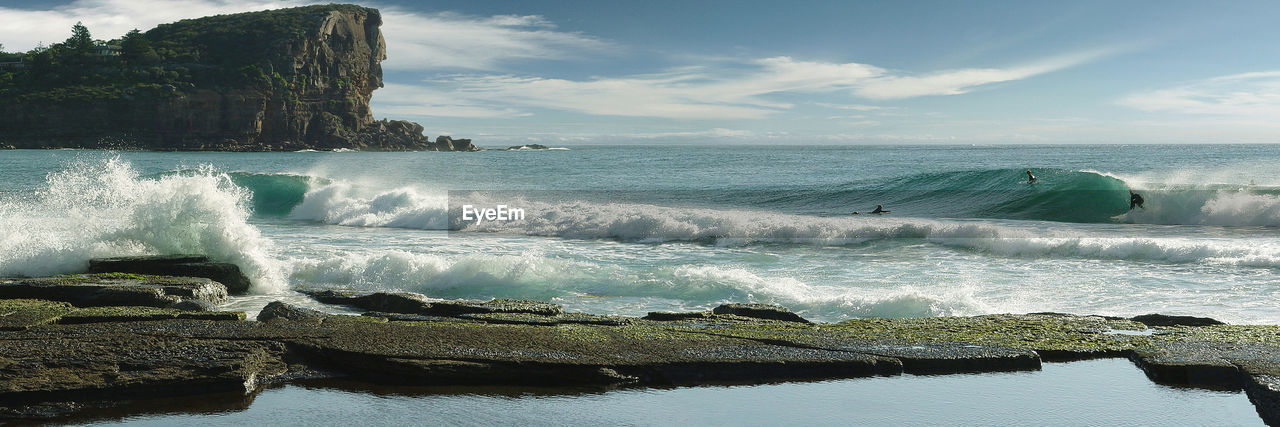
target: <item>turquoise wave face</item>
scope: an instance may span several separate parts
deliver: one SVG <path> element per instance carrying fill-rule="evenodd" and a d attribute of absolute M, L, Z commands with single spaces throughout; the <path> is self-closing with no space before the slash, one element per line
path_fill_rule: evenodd
<path fill-rule="evenodd" d="M 283 217 L 288 215 L 296 206 L 304 201 L 306 194 L 313 182 L 320 184 L 328 183 L 324 179 L 301 175 L 268 173 L 232 172 L 224 174 L 238 187 L 248 190 L 251 194 L 250 205 L 253 215 L 269 217 Z M 144 178 L 159 178 L 171 176 L 188 176 L 203 173 L 197 170 L 185 169 L 154 174 Z"/>
<path fill-rule="evenodd" d="M 1091 172 L 1056 169 L 1044 169 L 1033 171 L 1037 177 L 1036 182 L 1029 182 L 1023 169 L 1006 169 L 952 172 L 911 176 L 890 183 L 908 194 L 907 198 L 901 202 L 908 205 L 926 205 L 943 214 L 937 216 L 1018 219 L 1089 223 L 1109 222 L 1128 211 L 1130 194 L 1127 185 L 1119 179 Z"/>
<path fill-rule="evenodd" d="M 996 169 L 915 174 L 882 180 L 854 182 L 820 189 L 776 190 L 745 196 L 748 202 L 757 206 L 798 213 L 811 212 L 827 215 L 841 215 L 856 211 L 869 212 L 877 205 L 882 205 L 896 216 L 935 218 L 996 218 L 1088 223 L 1114 222 L 1129 209 L 1129 188 L 1122 180 L 1097 173 L 1059 169 L 1039 169 L 1032 171 L 1038 178 L 1034 183 L 1028 182 L 1025 169 Z"/>
<path fill-rule="evenodd" d="M 277 217 L 287 216 L 293 208 L 303 201 L 313 178 L 307 176 L 280 174 L 269 174 L 234 172 L 229 174 L 233 183 L 252 192 L 252 207 L 255 215 Z"/>

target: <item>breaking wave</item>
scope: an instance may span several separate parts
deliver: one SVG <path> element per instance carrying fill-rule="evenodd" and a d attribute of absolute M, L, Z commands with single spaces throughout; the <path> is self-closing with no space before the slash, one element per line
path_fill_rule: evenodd
<path fill-rule="evenodd" d="M 269 256 L 271 245 L 248 220 L 250 195 L 227 175 L 208 168 L 154 178 L 143 178 L 126 162 L 117 157 L 98 161 L 75 161 L 48 175 L 43 189 L 25 197 L 13 196 L 0 200 L 0 275 L 33 276 L 86 271 L 89 258 L 130 255 L 196 253 L 239 265 L 252 280 L 256 292 L 271 292 L 284 288 L 282 269 Z"/>

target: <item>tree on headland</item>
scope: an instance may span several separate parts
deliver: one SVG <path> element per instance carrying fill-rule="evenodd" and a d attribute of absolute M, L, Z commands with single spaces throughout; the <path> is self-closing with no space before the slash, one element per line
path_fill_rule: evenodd
<path fill-rule="evenodd" d="M 64 42 L 64 47 L 72 54 L 78 56 L 91 56 L 94 51 L 94 43 L 89 31 L 81 22 L 77 22 L 72 29 L 72 36 Z"/>
<path fill-rule="evenodd" d="M 160 58 L 148 40 L 138 29 L 134 29 L 126 34 L 121 41 L 121 56 L 123 60 L 132 65 L 147 65 L 159 62 Z"/>

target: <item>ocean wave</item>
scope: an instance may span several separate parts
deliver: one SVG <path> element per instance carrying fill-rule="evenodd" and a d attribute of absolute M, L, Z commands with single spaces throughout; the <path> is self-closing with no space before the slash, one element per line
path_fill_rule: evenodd
<path fill-rule="evenodd" d="M 359 186 L 346 182 L 309 178 L 309 190 L 299 195 L 301 178 L 293 175 L 275 176 L 277 182 L 266 184 L 245 178 L 257 176 L 232 174 L 257 194 L 264 194 L 264 189 L 289 188 L 284 194 L 303 200 L 291 209 L 287 218 L 350 226 L 402 228 L 509 234 L 577 239 L 606 239 L 638 243 L 689 242 L 722 246 L 785 244 L 820 246 L 850 246 L 897 239 L 917 239 L 936 244 L 1010 257 L 1124 260 L 1175 263 L 1203 262 L 1261 267 L 1280 266 L 1280 249 L 1255 244 L 1247 239 L 1219 239 L 1134 236 L 1093 235 L 1030 223 L 901 217 L 897 216 L 818 216 L 790 214 L 767 210 L 674 207 L 639 203 L 617 203 L 568 199 L 553 201 L 483 192 L 456 193 L 452 208 L 446 193 L 409 186 L 387 189 Z M 1148 185 L 1140 189 L 1147 195 L 1146 207 L 1116 216 L 1114 221 L 1161 224 L 1176 223 L 1178 219 L 1197 224 L 1222 225 L 1269 225 L 1280 213 L 1280 196 L 1221 188 L 1214 190 L 1163 191 Z M 479 223 L 463 221 L 459 206 L 463 199 L 478 206 L 506 205 L 523 208 L 527 216 L 522 221 L 487 221 Z"/>
<path fill-rule="evenodd" d="M 846 215 L 860 206 L 866 209 L 882 203 L 897 216 L 924 218 L 967 218 L 1012 219 L 1084 223 L 1119 223 L 1234 226 L 1280 226 L 1280 187 L 1222 184 L 1163 184 L 1094 171 L 1038 169 L 1039 178 L 1035 184 L 1027 184 L 1023 170 L 1008 169 L 931 173 L 906 176 L 875 182 L 850 183 L 829 188 L 726 190 L 626 194 L 630 200 L 705 206 L 708 200 L 725 211 L 752 209 L 773 212 L 811 213 L 822 216 Z M 384 227 L 447 229 L 446 191 L 411 185 L 394 188 L 372 188 L 312 176 L 234 172 L 229 174 L 234 182 L 251 192 L 254 215 L 282 216 L 342 225 Z M 531 200 L 548 195 L 568 205 L 592 199 L 592 192 L 569 192 L 554 195 L 532 191 Z M 1141 193 L 1147 201 L 1142 208 L 1129 210 L 1129 190 Z"/>
<path fill-rule="evenodd" d="M 373 190 L 345 182 L 329 182 L 307 191 L 300 202 L 290 210 L 288 217 L 292 219 L 317 221 L 330 224 L 350 226 L 408 228 L 435 230 L 448 230 L 447 196 L 411 187 L 403 187 L 386 190 Z"/>
<path fill-rule="evenodd" d="M 408 290 L 439 298 L 477 298 L 494 297 L 575 300 L 595 301 L 599 298 L 656 298 L 680 301 L 679 310 L 705 310 L 726 302 L 752 302 L 784 305 L 802 314 L 825 319 L 845 319 L 851 317 L 908 317 L 975 314 L 990 311 L 964 290 L 942 290 L 934 292 L 908 287 L 893 289 L 866 289 L 844 286 L 815 286 L 794 278 L 765 276 L 741 267 L 709 265 L 657 266 L 638 269 L 534 256 L 502 256 L 472 255 L 449 259 L 435 255 L 394 250 L 377 253 L 351 254 L 293 261 L 292 282 L 316 286 L 336 286 L 383 290 Z M 615 314 L 642 315 L 644 312 L 620 312 Z"/>
<path fill-rule="evenodd" d="M 818 217 L 759 211 L 675 208 L 623 203 L 599 204 L 586 202 L 566 204 L 525 203 L 526 217 L 521 221 L 458 222 L 456 214 L 454 226 L 466 232 L 492 232 L 578 239 L 608 239 L 642 243 L 689 242 L 725 246 L 761 244 L 789 244 L 823 246 L 848 246 L 903 239 L 913 239 L 935 244 L 1009 257 L 1123 260 L 1169 263 L 1189 263 L 1198 262 L 1271 268 L 1280 267 L 1280 247 L 1248 238 L 1166 237 L 1133 235 L 1115 236 L 1100 232 L 1072 231 L 1006 222 L 943 220 L 874 216 Z"/>
<path fill-rule="evenodd" d="M 96 161 L 74 161 L 49 174 L 41 191 L 27 197 L 11 197 L 0 201 L 0 275 L 34 276 L 85 271 L 89 258 L 127 255 L 196 253 L 239 265 L 253 281 L 255 292 L 270 292 L 282 289 L 284 285 L 282 269 L 270 256 L 271 243 L 247 222 L 249 194 L 226 175 L 207 168 L 187 173 L 143 179 L 127 162 L 117 158 Z"/>

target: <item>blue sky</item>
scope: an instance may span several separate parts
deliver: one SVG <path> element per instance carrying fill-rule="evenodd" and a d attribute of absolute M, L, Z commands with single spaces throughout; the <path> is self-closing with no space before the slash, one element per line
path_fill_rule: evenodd
<path fill-rule="evenodd" d="M 449 134 L 487 144 L 537 142 L 557 144 L 587 143 L 702 142 L 786 144 L 979 143 L 1280 143 L 1280 28 L 1280 2 L 1088 1 L 1052 2 L 872 1 L 453 1 L 414 2 L 385 0 L 360 3 L 383 10 L 389 57 L 384 64 L 387 86 L 374 93 L 374 116 L 420 121 L 430 135 Z M 77 0 L 61 2 L 8 1 L 0 4 L 0 42 L 11 51 L 65 39 L 73 22 L 82 20 L 98 38 L 114 38 L 135 27 L 142 29 L 183 18 L 324 2 L 239 0 Z"/>

